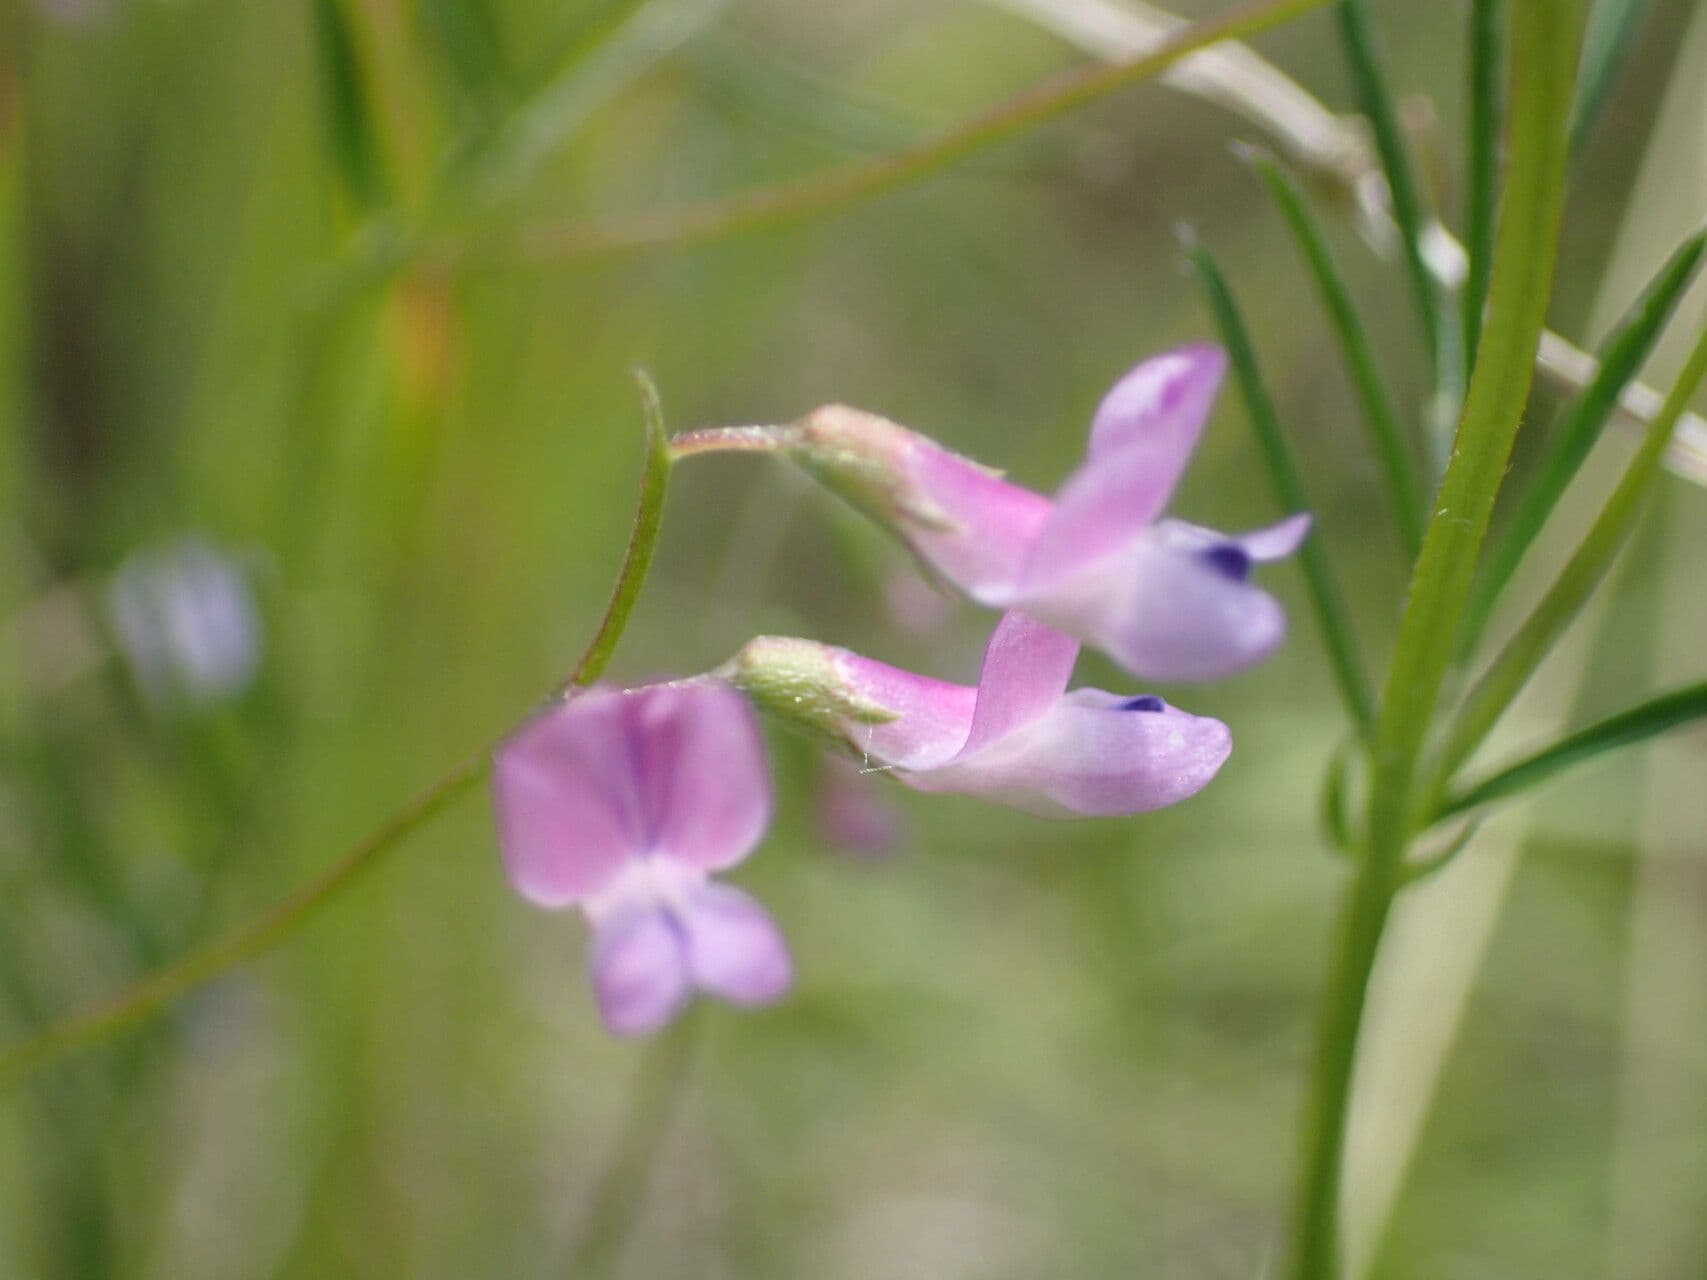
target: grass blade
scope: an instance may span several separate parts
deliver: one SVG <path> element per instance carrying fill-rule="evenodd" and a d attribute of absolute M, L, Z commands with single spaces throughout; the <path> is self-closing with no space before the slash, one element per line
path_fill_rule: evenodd
<path fill-rule="evenodd" d="M 1637 375 L 1691 281 L 1707 247 L 1707 230 L 1690 237 L 1671 256 L 1626 313 L 1602 349 L 1597 374 L 1571 408 L 1547 446 L 1507 530 L 1488 561 L 1466 624 L 1464 646 L 1466 652 L 1474 643 L 1505 586 L 1615 412 L 1624 387 Z"/>
<path fill-rule="evenodd" d="M 1222 271 L 1206 249 L 1191 243 L 1186 250 L 1200 280 L 1235 371 L 1278 503 L 1286 513 L 1311 510 L 1297 467 L 1274 406 L 1264 384 L 1247 329 Z M 1373 704 L 1349 616 L 1332 573 L 1319 531 L 1306 539 L 1297 553 L 1313 610 L 1327 650 L 1333 677 L 1360 736 L 1367 741 L 1373 724 Z"/>
<path fill-rule="evenodd" d="M 1331 254 L 1318 220 L 1294 180 L 1272 156 L 1253 148 L 1244 153 L 1281 212 L 1308 267 L 1328 314 L 1387 482 L 1406 556 L 1414 560 L 1422 542 L 1423 501 L 1415 458 L 1402 435 L 1393 407 L 1348 289 Z"/>
<path fill-rule="evenodd" d="M 1615 749 L 1644 742 L 1650 738 L 1707 717 L 1707 680 L 1660 696 L 1595 723 L 1456 792 L 1442 803 L 1435 816 L 1445 818 L 1518 794 L 1550 779 L 1555 775 Z"/>
<path fill-rule="evenodd" d="M 1592 8 L 1587 26 L 1574 106 L 1571 142 L 1573 154 L 1580 153 L 1603 108 L 1612 88 L 1634 48 L 1636 35 L 1653 7 L 1654 0 L 1597 0 Z"/>
<path fill-rule="evenodd" d="M 1485 738 L 1596 588 L 1629 537 L 1660 472 L 1670 433 L 1707 373 L 1707 328 L 1703 328 L 1677 381 L 1620 482 L 1561 575 L 1470 692 L 1441 753 L 1436 790 L 1443 786 Z"/>
<path fill-rule="evenodd" d="M 1469 111 L 1468 115 L 1465 232 L 1467 272 L 1462 299 L 1462 326 L 1465 343 L 1467 372 L 1473 370 L 1483 319 L 1494 240 L 1502 105 L 1500 94 L 1503 0 L 1473 0 L 1470 24 Z"/>
<path fill-rule="evenodd" d="M 1394 102 L 1373 44 L 1367 12 L 1367 0 L 1340 0 L 1336 12 L 1341 40 L 1359 107 L 1367 118 L 1390 191 L 1393 216 L 1399 230 L 1404 263 L 1434 367 L 1438 389 L 1445 390 L 1456 379 L 1457 353 L 1448 346 L 1457 340 L 1452 333 L 1453 320 L 1424 256 L 1424 236 L 1430 221 L 1410 159 Z"/>
<path fill-rule="evenodd" d="M 345 190 L 356 207 L 369 214 L 388 203 L 390 186 L 372 117 L 356 51 L 354 39 L 339 0 L 314 0 L 312 11 L 316 59 L 323 102 L 327 146 Z"/>
<path fill-rule="evenodd" d="M 485 118 L 497 110 L 510 95 L 509 79 L 493 14 L 484 0 L 418 0 L 417 21 L 476 118 Z"/>

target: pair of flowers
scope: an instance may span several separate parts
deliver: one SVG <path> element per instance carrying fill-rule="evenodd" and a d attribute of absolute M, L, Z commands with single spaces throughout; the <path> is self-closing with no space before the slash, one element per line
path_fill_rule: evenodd
<path fill-rule="evenodd" d="M 602 1019 L 616 1035 L 646 1034 L 666 1024 L 697 990 L 746 1006 L 772 1002 L 789 987 L 793 969 L 778 927 L 756 900 L 711 877 L 740 863 L 760 841 L 773 810 L 768 771 L 752 705 L 822 734 L 899 781 L 922 791 L 959 792 L 1056 818 L 1133 815 L 1190 797 L 1211 780 L 1232 749 L 1226 725 L 1173 708 L 1159 697 L 1067 688 L 1083 639 L 1137 675 L 1160 680 L 1206 679 L 1240 670 L 1270 654 L 1285 634 L 1281 607 L 1249 580 L 1253 563 L 1289 555 L 1309 529 L 1306 515 L 1243 536 L 1226 536 L 1161 514 L 1199 439 L 1225 368 L 1220 351 L 1196 345 L 1144 361 L 1118 382 L 1095 412 L 1086 460 L 1051 501 L 892 422 L 838 405 L 820 409 L 786 428 L 744 429 L 746 444 L 786 455 L 898 534 L 930 573 L 979 603 L 1006 610 L 989 643 L 977 687 L 946 683 L 810 640 L 760 636 L 716 672 L 680 682 L 575 693 L 527 723 L 497 751 L 493 786 L 504 865 L 517 892 L 545 907 L 581 906 L 592 924 L 591 972 Z"/>

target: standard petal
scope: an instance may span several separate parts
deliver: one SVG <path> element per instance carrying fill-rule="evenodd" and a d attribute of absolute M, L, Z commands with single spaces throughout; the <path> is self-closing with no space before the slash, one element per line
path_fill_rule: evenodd
<path fill-rule="evenodd" d="M 1063 485 L 1028 554 L 1017 591 L 1003 598 L 1002 603 L 1019 604 L 1120 553 L 1160 515 L 1194 450 L 1218 388 L 1225 361 L 1217 348 L 1193 345 L 1143 362 L 1117 383 L 1097 412 L 1086 462 Z"/>
<path fill-rule="evenodd" d="M 768 912 L 754 898 L 730 886 L 708 882 L 693 889 L 682 902 L 679 915 L 689 976 L 696 987 L 733 1003 L 751 1007 L 770 1003 L 781 997 L 793 982 L 793 963 L 780 930 Z"/>
<path fill-rule="evenodd" d="M 495 752 L 492 785 L 501 854 L 508 878 L 519 894 L 543 906 L 556 907 L 583 900 L 602 891 L 629 858 L 642 849 L 637 762 L 630 750 L 630 734 L 624 694 L 596 688 L 553 706 L 520 728 Z"/>
<path fill-rule="evenodd" d="M 1122 552 L 1025 603 L 1027 610 L 1097 646 L 1136 675 L 1155 680 L 1199 680 L 1227 676 L 1269 657 L 1283 640 L 1286 627 L 1284 612 L 1276 600 L 1247 580 L 1251 557 L 1234 540 L 1203 545 L 1159 525 L 1147 531 Z"/>
<path fill-rule="evenodd" d="M 925 774 L 901 774 L 901 780 L 921 790 L 970 794 L 1049 817 L 1127 816 L 1160 808 L 1192 796 L 1213 778 L 1230 753 L 1232 738 L 1222 722 L 1181 712 L 1152 697 L 1124 698 L 1098 690 L 1077 690 L 1060 699 L 1045 715 L 981 750 L 966 753 L 948 766 Z"/>
<path fill-rule="evenodd" d="M 595 925 L 590 956 L 593 986 L 602 1021 L 611 1033 L 620 1036 L 641 1036 L 653 1033 L 668 1023 L 686 1003 L 692 992 L 683 932 L 661 906 L 645 903 L 615 911 Z"/>
<path fill-rule="evenodd" d="M 725 684 L 709 681 L 646 687 L 627 694 L 643 776 L 644 816 L 650 850 L 674 861 L 707 871 L 723 869 L 742 860 L 760 841 L 772 814 L 772 789 L 762 741 L 753 712 L 744 698 Z"/>
<path fill-rule="evenodd" d="M 1023 613 L 1011 610 L 1001 618 L 987 645 L 979 681 L 975 713 L 962 753 L 973 751 L 1045 713 L 1065 691 L 1077 659 L 1080 642 Z"/>
<path fill-rule="evenodd" d="M 1148 447 L 1155 470 L 1152 483 L 1165 487 L 1151 514 L 1161 510 L 1191 456 L 1215 400 L 1226 365 L 1226 357 L 1219 348 L 1205 344 L 1191 344 L 1144 360 L 1122 377 L 1104 397 L 1093 417 L 1087 455 L 1093 459 L 1141 442 Z"/>

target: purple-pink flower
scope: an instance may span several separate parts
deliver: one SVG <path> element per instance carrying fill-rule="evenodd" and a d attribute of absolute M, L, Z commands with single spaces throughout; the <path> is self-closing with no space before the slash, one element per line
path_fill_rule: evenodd
<path fill-rule="evenodd" d="M 594 688 L 553 705 L 509 737 L 494 756 L 493 792 L 504 867 L 517 893 L 544 907 L 580 906 L 592 924 L 591 961 L 593 985 L 602 1020 L 617 1035 L 645 1035 L 665 1025 L 698 990 L 749 1007 L 780 998 L 793 980 L 790 956 L 775 922 L 751 896 L 709 878 L 741 862 L 761 839 L 772 814 L 771 788 L 762 742 L 747 701 L 726 685 L 704 679 L 625 690 Z"/>
<path fill-rule="evenodd" d="M 764 637 L 751 641 L 723 671 L 766 707 L 835 736 L 871 769 L 882 770 L 916 790 L 968 794 L 1045 816 L 1061 818 L 1130 815 L 1170 805 L 1193 795 L 1212 779 L 1231 751 L 1230 733 L 1222 722 L 1181 712 L 1154 695 L 1123 696 L 1096 689 L 1067 690 L 1079 648 L 1077 641 L 1022 613 L 1012 611 L 1002 619 L 988 645 L 978 686 L 958 685 L 911 673 L 836 647 L 790 638 Z"/>
<path fill-rule="evenodd" d="M 1284 638 L 1285 616 L 1277 601 L 1249 581 L 1253 564 L 1290 555 L 1308 532 L 1309 517 L 1301 514 L 1247 535 L 1224 535 L 1162 514 L 1197 444 L 1224 372 L 1225 358 L 1217 348 L 1191 345 L 1144 361 L 1125 375 L 1104 398 L 1093 419 L 1086 460 L 1050 500 L 885 419 L 840 405 L 809 413 L 794 429 L 794 455 L 833 486 L 893 527 L 928 568 L 978 602 L 1003 609 L 1021 609 L 1102 650 L 1138 676 L 1162 680 L 1197 680 L 1231 674 L 1267 657 Z"/>

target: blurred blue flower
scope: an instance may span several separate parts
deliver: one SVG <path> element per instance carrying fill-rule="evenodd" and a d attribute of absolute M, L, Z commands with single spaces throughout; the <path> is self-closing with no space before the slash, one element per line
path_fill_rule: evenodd
<path fill-rule="evenodd" d="M 120 566 L 107 587 L 107 608 L 115 637 L 142 695 L 156 707 L 206 708 L 238 696 L 253 682 L 262 655 L 262 626 L 248 574 L 239 559 L 195 534 L 133 552 Z"/>

